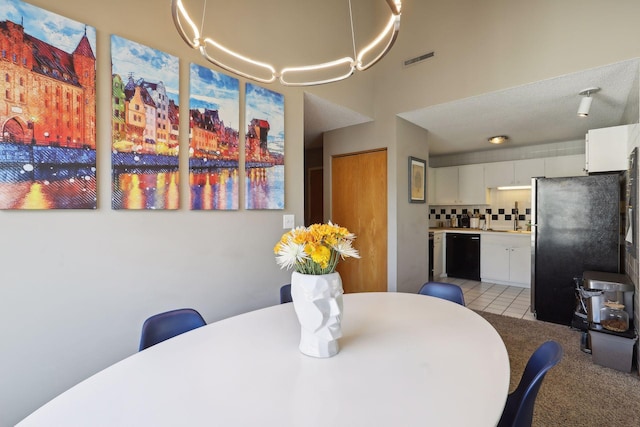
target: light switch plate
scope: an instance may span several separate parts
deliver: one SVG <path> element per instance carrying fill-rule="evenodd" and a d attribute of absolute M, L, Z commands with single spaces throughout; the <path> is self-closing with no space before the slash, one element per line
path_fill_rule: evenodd
<path fill-rule="evenodd" d="M 294 215 L 286 214 L 288 215 L 283 215 L 283 229 L 290 229 L 294 228 L 295 221 L 295 217 Z"/>

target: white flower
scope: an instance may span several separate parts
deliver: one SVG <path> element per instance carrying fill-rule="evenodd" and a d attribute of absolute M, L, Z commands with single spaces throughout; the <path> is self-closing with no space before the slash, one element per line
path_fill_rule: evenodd
<path fill-rule="evenodd" d="M 352 247 L 352 240 L 341 240 L 334 246 L 334 250 L 341 256 L 342 259 L 348 258 L 346 257 L 360 258 L 358 251 Z"/>
<path fill-rule="evenodd" d="M 274 248 L 277 263 L 283 269 L 294 269 L 297 273 L 308 274 L 327 274 L 335 272 L 339 260 L 351 257 L 360 258 L 358 251 L 352 247 L 352 243 L 356 236 L 345 228 L 329 222 L 328 224 L 313 224 L 307 227 L 297 227 L 284 234 Z"/>
<path fill-rule="evenodd" d="M 293 242 L 290 240 L 284 244 L 280 244 L 279 249 L 276 256 L 276 261 L 281 267 L 281 269 L 289 269 L 293 268 L 297 264 L 304 262 L 304 260 L 309 259 L 309 257 L 304 250 L 304 245 L 300 245 Z"/>

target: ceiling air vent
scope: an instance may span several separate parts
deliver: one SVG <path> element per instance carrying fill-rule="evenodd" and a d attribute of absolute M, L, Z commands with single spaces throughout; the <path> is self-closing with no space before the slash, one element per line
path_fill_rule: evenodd
<path fill-rule="evenodd" d="M 434 56 L 434 52 L 432 51 L 433 52 L 426 53 L 416 57 L 408 59 L 404 61 L 403 62 L 403 66 L 406 67 L 414 65 Z"/>

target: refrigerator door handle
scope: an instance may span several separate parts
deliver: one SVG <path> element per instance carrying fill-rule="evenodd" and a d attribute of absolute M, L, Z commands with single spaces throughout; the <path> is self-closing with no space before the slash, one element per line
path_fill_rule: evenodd
<path fill-rule="evenodd" d="M 537 179 L 532 177 L 531 182 L 531 258 L 531 284 L 530 289 L 531 311 L 535 318 L 536 314 L 535 294 L 536 274 L 535 275 L 536 268 L 536 236 L 538 224 L 537 221 Z"/>

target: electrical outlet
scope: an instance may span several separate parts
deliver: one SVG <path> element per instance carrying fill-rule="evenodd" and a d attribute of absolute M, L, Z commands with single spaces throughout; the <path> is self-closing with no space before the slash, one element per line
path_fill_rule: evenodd
<path fill-rule="evenodd" d="M 293 229 L 295 226 L 295 216 L 293 215 L 283 215 L 283 229 Z"/>

